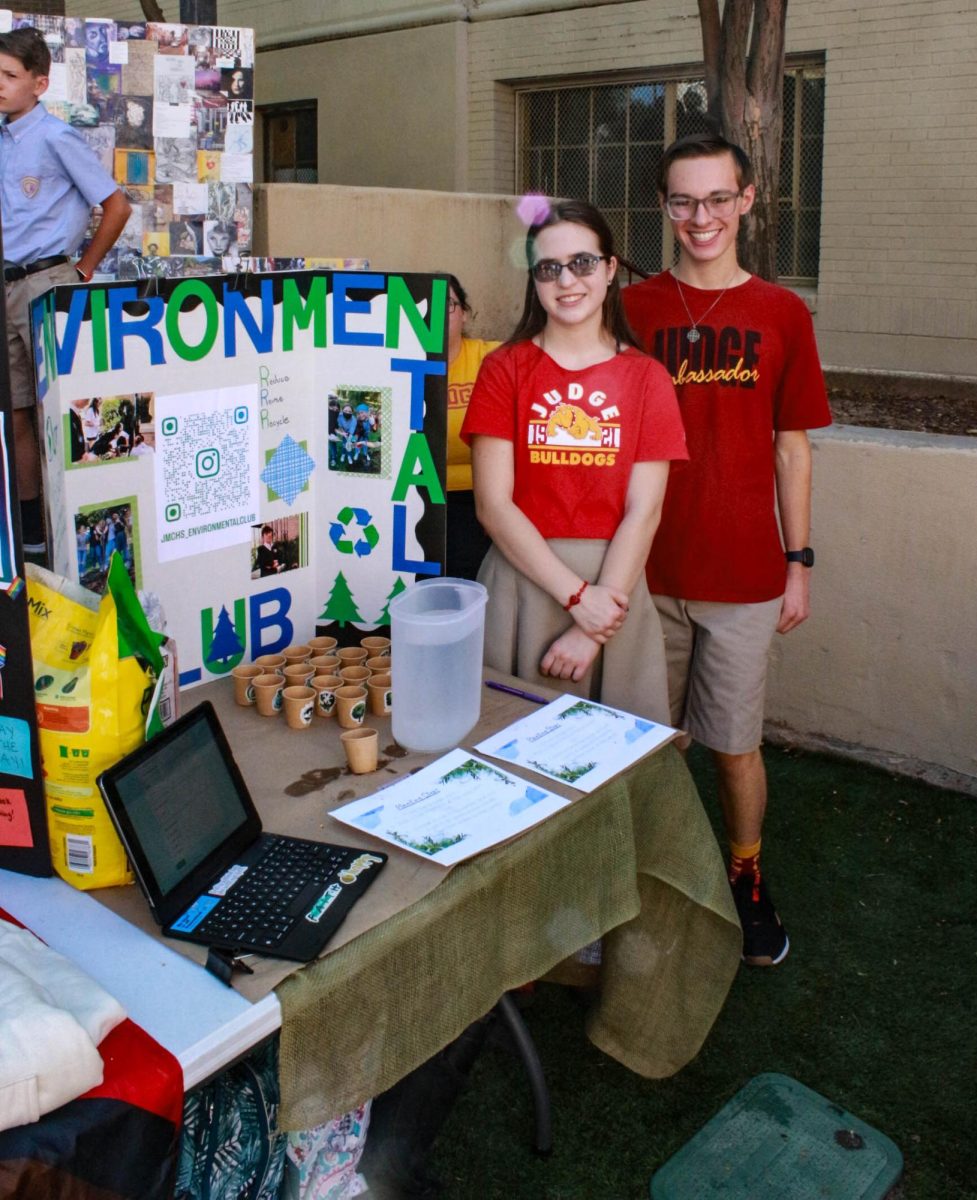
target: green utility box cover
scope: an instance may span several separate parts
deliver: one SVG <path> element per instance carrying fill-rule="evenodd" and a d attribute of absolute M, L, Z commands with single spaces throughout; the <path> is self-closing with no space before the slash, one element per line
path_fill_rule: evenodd
<path fill-rule="evenodd" d="M 903 1164 L 900 1150 L 889 1138 L 802 1084 L 782 1074 L 766 1073 L 753 1078 L 681 1149 L 651 1178 L 651 1200 L 845 1200 L 882 1200 L 901 1177 Z"/>

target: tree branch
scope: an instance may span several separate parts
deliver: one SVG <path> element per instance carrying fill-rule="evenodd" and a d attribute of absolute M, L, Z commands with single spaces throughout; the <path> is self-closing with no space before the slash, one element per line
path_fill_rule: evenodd
<path fill-rule="evenodd" d="M 165 23 L 166 19 L 160 6 L 156 0 L 139 0 L 142 11 L 147 21 Z"/>

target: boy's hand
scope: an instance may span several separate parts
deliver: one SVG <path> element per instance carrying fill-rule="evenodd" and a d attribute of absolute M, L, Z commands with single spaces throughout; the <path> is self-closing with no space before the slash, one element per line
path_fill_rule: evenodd
<path fill-rule="evenodd" d="M 542 674 L 557 678 L 567 679 L 579 682 L 584 676 L 598 654 L 600 646 L 597 641 L 589 637 L 578 626 L 572 626 L 554 642 L 541 660 L 540 667 Z"/>

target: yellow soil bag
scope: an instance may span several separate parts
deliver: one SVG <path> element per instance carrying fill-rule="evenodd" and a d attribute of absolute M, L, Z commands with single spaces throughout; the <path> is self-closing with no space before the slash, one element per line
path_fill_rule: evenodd
<path fill-rule="evenodd" d="M 163 668 L 159 648 L 162 637 L 150 630 L 120 555 L 114 553 L 103 598 L 41 568 L 28 567 L 28 598 L 36 707 L 52 859 L 55 870 L 65 881 L 82 890 L 128 883 L 133 879 L 122 847 L 95 782 L 99 774 L 145 740 L 156 682 Z"/>

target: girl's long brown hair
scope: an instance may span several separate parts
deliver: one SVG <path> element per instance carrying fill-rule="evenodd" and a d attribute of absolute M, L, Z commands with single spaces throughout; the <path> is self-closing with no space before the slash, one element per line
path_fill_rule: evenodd
<path fill-rule="evenodd" d="M 539 300 L 531 271 L 534 260 L 535 240 L 541 230 L 561 222 L 576 224 L 591 230 L 596 234 L 601 253 L 607 258 L 615 256 L 612 231 L 606 220 L 596 207 L 582 200 L 564 200 L 552 202 L 545 218 L 529 227 L 526 238 L 526 256 L 529 270 L 523 312 L 515 329 L 508 339 L 508 344 L 533 338 L 544 329 L 548 315 Z M 603 305 L 602 328 L 613 337 L 617 345 L 641 348 L 627 321 L 623 307 L 619 282 L 616 275 L 611 280 Z"/>

